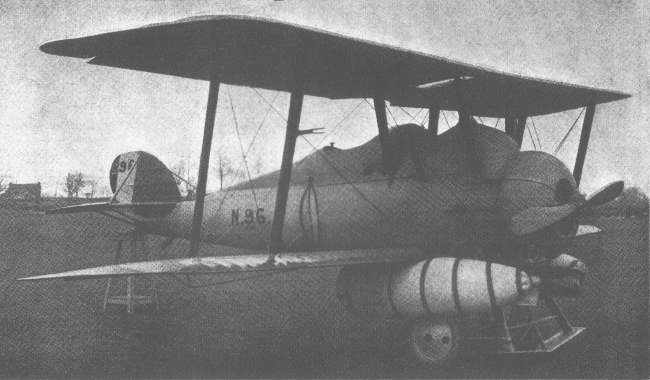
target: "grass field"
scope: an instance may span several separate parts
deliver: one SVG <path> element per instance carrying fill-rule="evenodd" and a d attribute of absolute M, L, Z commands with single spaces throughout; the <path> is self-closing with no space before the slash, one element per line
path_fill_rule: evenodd
<path fill-rule="evenodd" d="M 19 283 L 14 278 L 111 263 L 113 255 L 115 235 L 126 228 L 99 215 L 70 215 L 46 216 L 40 212 L 0 209 L 0 377 L 376 377 L 528 377 L 581 378 L 648 377 L 648 220 L 612 218 L 593 221 L 605 233 L 578 239 L 570 253 L 584 260 L 590 269 L 582 296 L 566 308 L 573 324 L 589 328 L 584 335 L 556 353 L 544 356 L 504 357 L 483 356 L 463 357 L 455 367 L 437 371 L 423 368 L 403 358 L 391 342 L 399 328 L 382 325 L 367 325 L 347 313 L 334 296 L 337 268 L 295 272 L 213 287 L 190 289 L 172 279 L 157 279 L 160 310 L 146 310 L 130 316 L 117 307 L 104 314 L 100 308 L 106 281 Z M 167 255 L 179 255 L 185 248 L 183 242 L 174 242 Z M 160 241 L 150 238 L 151 245 Z"/>

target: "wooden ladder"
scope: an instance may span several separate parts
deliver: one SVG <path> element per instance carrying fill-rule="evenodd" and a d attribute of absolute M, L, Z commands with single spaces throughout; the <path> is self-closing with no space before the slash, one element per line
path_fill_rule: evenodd
<path fill-rule="evenodd" d="M 134 306 L 141 306 L 154 305 L 158 310 L 158 301 L 152 278 L 142 277 L 127 276 L 125 285 L 126 289 L 124 294 L 111 294 L 112 289 L 120 278 L 108 278 L 104 295 L 103 304 L 103 311 L 106 312 L 108 304 L 119 305 L 125 305 L 128 314 L 133 314 Z M 136 231 L 127 232 L 119 234 L 116 240 L 117 246 L 113 264 L 119 264 L 128 262 L 143 261 L 147 260 L 146 240 L 146 236 Z M 129 242 L 130 246 L 129 255 L 126 261 L 122 262 L 122 254 L 125 242 Z M 136 294 L 136 278 L 139 285 L 140 294 Z"/>

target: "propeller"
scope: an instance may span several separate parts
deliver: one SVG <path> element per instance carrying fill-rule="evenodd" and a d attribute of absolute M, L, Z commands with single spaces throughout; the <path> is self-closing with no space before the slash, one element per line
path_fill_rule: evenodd
<path fill-rule="evenodd" d="M 533 284 L 533 291 L 526 294 L 520 300 L 520 304 L 531 305 L 537 305 L 541 295 L 552 301 L 552 297 L 556 296 L 563 297 L 574 297 L 578 296 L 584 279 L 588 271 L 587 266 L 581 261 L 567 254 L 562 254 L 552 259 L 545 259 L 535 262 L 530 262 L 520 263 L 517 267 L 529 275 Z"/>
<path fill-rule="evenodd" d="M 568 204 L 560 206 L 538 207 L 532 207 L 524 210 L 515 215 L 511 221 L 510 228 L 513 234 L 518 235 L 525 235 L 536 232 L 553 224 L 570 216 L 577 210 L 579 206 L 575 204 Z"/>
<path fill-rule="evenodd" d="M 539 231 L 558 222 L 565 220 L 570 217 L 574 216 L 587 209 L 592 208 L 610 202 L 620 195 L 624 187 L 624 181 L 615 181 L 600 189 L 583 201 L 578 200 L 567 204 L 558 206 L 536 207 L 531 207 L 520 212 L 513 217 L 510 224 L 510 229 L 513 234 L 518 235 L 525 235 Z"/>
<path fill-rule="evenodd" d="M 592 207 L 598 206 L 609 202 L 613 200 L 619 196 L 622 192 L 624 188 L 624 181 L 615 181 L 605 186 L 597 191 L 586 199 L 582 206 L 587 208 Z"/>

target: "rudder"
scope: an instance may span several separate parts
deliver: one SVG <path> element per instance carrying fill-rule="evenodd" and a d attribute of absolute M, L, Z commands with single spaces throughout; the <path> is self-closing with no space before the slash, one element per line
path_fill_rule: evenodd
<path fill-rule="evenodd" d="M 173 174 L 161 161 L 151 154 L 141 151 L 122 153 L 116 157 L 112 164 L 109 177 L 111 189 L 117 203 L 180 202 L 182 198 Z"/>

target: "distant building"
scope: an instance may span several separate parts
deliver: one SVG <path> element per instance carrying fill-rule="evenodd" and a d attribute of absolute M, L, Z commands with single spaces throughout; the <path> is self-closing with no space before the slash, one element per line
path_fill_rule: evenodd
<path fill-rule="evenodd" d="M 27 184 L 20 184 L 10 183 L 7 188 L 4 192 L 0 193 L 0 198 L 17 200 L 21 199 L 26 200 L 40 200 L 41 196 L 41 183 Z"/>

